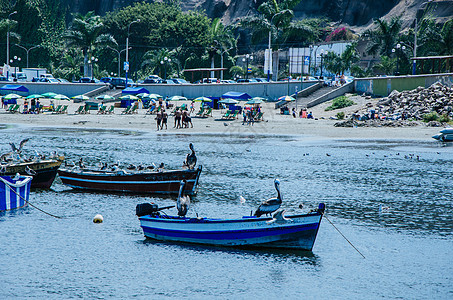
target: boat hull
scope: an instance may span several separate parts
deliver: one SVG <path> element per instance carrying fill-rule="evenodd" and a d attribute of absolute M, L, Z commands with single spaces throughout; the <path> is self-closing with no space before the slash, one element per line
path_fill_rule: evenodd
<path fill-rule="evenodd" d="M 20 176 L 20 178 L 16 180 L 10 176 L 0 176 L 0 211 L 5 211 L 15 209 L 22 207 L 26 205 L 29 199 L 30 190 L 32 178 L 31 176 Z"/>
<path fill-rule="evenodd" d="M 181 170 L 157 172 L 127 173 L 122 171 L 116 172 L 82 171 L 74 171 L 66 169 L 60 169 L 58 172 L 60 178 L 64 184 L 76 189 L 81 189 L 106 192 L 122 192 L 145 193 L 172 194 L 178 194 L 181 180 L 187 180 L 185 193 L 191 195 L 195 194 L 199 178 L 202 168 L 200 168 L 193 170 Z"/>
<path fill-rule="evenodd" d="M 37 162 L 31 162 L 21 163 L 13 165 L 7 166 L 6 171 L 1 175 L 10 176 L 14 176 L 18 173 L 22 175 L 29 174 L 25 171 L 27 167 L 36 172 L 31 183 L 31 188 L 41 188 L 45 189 L 50 188 L 56 176 L 58 169 L 62 163 L 65 157 L 61 157 L 61 159 L 55 160 L 45 160 Z"/>
<path fill-rule="evenodd" d="M 305 215 L 288 216 L 287 218 L 291 220 L 283 223 L 271 222 L 272 218 L 245 217 L 241 219 L 231 220 L 226 220 L 187 218 L 182 218 L 174 217 L 170 219 L 166 219 L 161 217 L 145 216 L 139 218 L 145 236 L 156 240 L 178 242 L 223 246 L 240 247 L 256 247 L 312 250 L 317 234 L 322 217 L 321 212 L 317 212 Z"/>

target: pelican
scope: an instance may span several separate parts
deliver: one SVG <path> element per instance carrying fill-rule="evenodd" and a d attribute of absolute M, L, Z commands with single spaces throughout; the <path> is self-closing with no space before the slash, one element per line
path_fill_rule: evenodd
<path fill-rule="evenodd" d="M 282 203 L 282 198 L 279 186 L 281 182 L 277 179 L 275 179 L 274 182 L 275 187 L 277 191 L 277 197 L 273 198 L 271 198 L 265 201 L 259 206 L 254 215 L 258 217 L 259 217 L 264 214 L 269 214 L 274 212 L 279 209 Z"/>
<path fill-rule="evenodd" d="M 184 190 L 186 183 L 185 179 L 180 182 L 179 196 L 178 194 L 177 203 L 178 216 L 184 217 L 186 215 L 190 205 L 190 198 L 188 195 L 184 195 Z"/>
<path fill-rule="evenodd" d="M 12 154 L 12 152 L 9 152 L 0 156 L 0 162 L 6 162 L 8 157 L 10 157 Z"/>
<path fill-rule="evenodd" d="M 78 164 L 81 169 L 85 168 L 85 165 L 83 163 L 83 158 L 80 158 L 79 162 L 78 163 Z"/>
<path fill-rule="evenodd" d="M 287 211 L 283 209 L 278 211 L 273 215 L 273 219 L 269 221 L 265 222 L 268 224 L 272 224 L 274 223 L 279 224 L 283 224 L 291 222 L 293 222 L 293 220 L 285 217 L 284 214 Z"/>
<path fill-rule="evenodd" d="M 192 152 L 192 153 L 187 155 L 186 159 L 185 164 L 189 169 L 194 169 L 195 166 L 197 162 L 197 158 L 195 154 L 194 148 L 192 142 L 191 144 L 190 142 L 189 147 Z"/>

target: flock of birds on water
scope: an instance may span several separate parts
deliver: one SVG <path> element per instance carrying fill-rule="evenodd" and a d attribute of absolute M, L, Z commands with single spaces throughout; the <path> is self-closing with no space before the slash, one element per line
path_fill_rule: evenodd
<path fill-rule="evenodd" d="M 34 150 L 34 154 L 28 157 L 23 154 L 23 149 L 29 138 L 21 140 L 18 147 L 13 143 L 9 143 L 11 147 L 11 151 L 0 156 L 0 174 L 5 173 L 7 166 L 19 163 L 36 162 L 47 159 L 54 159 L 58 157 L 57 153 L 53 152 L 51 156 L 47 157 Z M 280 181 L 275 178 L 274 185 L 278 195 L 262 202 L 256 210 L 253 215 L 257 217 L 264 215 L 268 216 L 274 213 L 273 218 L 270 223 L 290 222 L 291 220 L 284 217 L 285 210 L 279 210 L 282 203 L 282 197 L 280 189 Z M 161 163 L 158 167 L 154 164 L 147 166 L 130 164 L 126 166 L 121 167 L 119 162 L 109 165 L 105 162 L 100 162 L 98 171 L 117 171 L 121 170 L 136 171 L 144 171 L 149 170 L 161 172 L 165 169 L 165 164 Z M 187 214 L 190 206 L 190 197 L 184 194 L 185 187 L 187 183 L 184 180 L 180 182 L 180 186 L 177 203 L 178 216 L 183 217 Z M 189 146 L 191 153 L 186 155 L 186 159 L 183 163 L 183 168 L 190 169 L 194 169 L 197 162 L 197 158 L 195 152 L 193 144 L 191 142 Z M 81 157 L 78 162 L 75 164 L 65 160 L 65 166 L 85 170 L 87 169 Z M 379 206 L 379 213 L 388 213 L 391 208 L 380 203 Z M 406 159 L 411 159 L 420 160 L 420 155 L 408 154 L 403 156 Z M 35 171 L 28 167 L 24 170 L 30 175 L 36 175 Z M 245 204 L 246 200 L 242 195 L 238 197 L 241 204 Z M 369 157 L 376 154 L 373 151 L 372 154 L 367 154 L 364 156 Z M 302 156 L 309 156 L 309 153 L 303 153 Z M 303 209 L 303 203 L 298 207 Z M 325 153 L 329 157 L 333 155 Z M 399 156 L 400 152 L 394 155 Z M 389 155 L 384 155 L 385 159 Z"/>

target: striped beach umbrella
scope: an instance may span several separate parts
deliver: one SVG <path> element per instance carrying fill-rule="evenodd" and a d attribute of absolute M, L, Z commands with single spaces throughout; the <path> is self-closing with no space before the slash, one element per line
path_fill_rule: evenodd
<path fill-rule="evenodd" d="M 54 98 L 52 99 L 61 100 L 70 100 L 70 98 L 62 94 L 57 94 L 51 98 Z"/>
<path fill-rule="evenodd" d="M 295 98 L 294 98 L 290 96 L 286 95 L 286 96 L 279 97 L 278 100 L 280 101 L 284 100 L 285 101 L 291 102 L 289 101 L 295 101 Z"/>
<path fill-rule="evenodd" d="M 94 99 L 101 100 L 113 100 L 116 98 L 110 95 L 101 95 L 99 96 L 98 96 Z"/>
<path fill-rule="evenodd" d="M 175 95 L 176 96 L 168 97 L 167 100 L 170 101 L 185 101 L 189 100 L 187 98 L 183 96 L 179 96 Z"/>
<path fill-rule="evenodd" d="M 138 100 L 139 98 L 133 95 L 127 95 L 119 97 L 119 99 L 124 100 Z"/>
<path fill-rule="evenodd" d="M 46 98 L 52 98 L 57 95 L 56 93 L 52 92 L 48 92 L 41 95 L 44 96 Z"/>
<path fill-rule="evenodd" d="M 87 96 L 83 95 L 77 95 L 70 98 L 74 99 L 81 100 L 83 101 L 91 99 Z"/>
<path fill-rule="evenodd" d="M 221 100 L 220 99 L 219 103 L 230 105 L 237 104 L 238 102 L 237 100 L 229 98 Z"/>
<path fill-rule="evenodd" d="M 44 96 L 39 94 L 33 94 L 28 96 L 27 95 L 26 99 L 35 99 L 44 98 Z"/>
<path fill-rule="evenodd" d="M 212 102 L 212 99 L 202 96 L 203 97 L 198 97 L 193 100 L 196 102 Z"/>
<path fill-rule="evenodd" d="M 23 96 L 17 94 L 12 93 L 8 94 L 2 97 L 7 100 L 15 99 L 19 99 L 23 97 Z"/>

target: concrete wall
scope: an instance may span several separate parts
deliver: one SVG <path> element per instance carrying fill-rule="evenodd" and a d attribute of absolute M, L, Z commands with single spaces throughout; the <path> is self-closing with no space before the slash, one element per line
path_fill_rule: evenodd
<path fill-rule="evenodd" d="M 241 92 L 245 92 L 254 97 L 262 97 L 274 100 L 284 95 L 290 95 L 295 93 L 296 89 L 299 91 L 304 89 L 317 83 L 317 81 L 312 81 L 296 82 L 291 82 L 250 83 L 226 84 L 191 84 L 177 85 L 155 84 L 140 84 L 139 86 L 148 89 L 152 93 L 156 93 L 166 97 L 176 95 L 184 96 L 190 99 L 202 96 L 211 97 L 219 97 L 223 94 L 230 91 Z"/>
<path fill-rule="evenodd" d="M 427 87 L 438 81 L 442 82 L 444 84 L 451 86 L 453 85 L 453 73 L 445 73 L 443 74 L 428 74 L 409 76 L 393 76 L 385 77 L 363 78 L 354 80 L 354 91 L 359 94 L 364 93 L 375 96 L 387 96 L 394 90 L 401 91 L 414 89 L 420 86 Z"/>
<path fill-rule="evenodd" d="M 70 97 L 86 93 L 99 88 L 105 86 L 105 84 L 97 84 L 91 83 L 87 84 L 79 83 L 49 83 L 27 82 L 2 82 L 0 85 L 6 84 L 23 85 L 29 89 L 29 94 L 43 94 L 47 92 L 53 92 L 58 94 L 62 94 Z M 10 93 L 3 90 L 3 94 Z"/>

